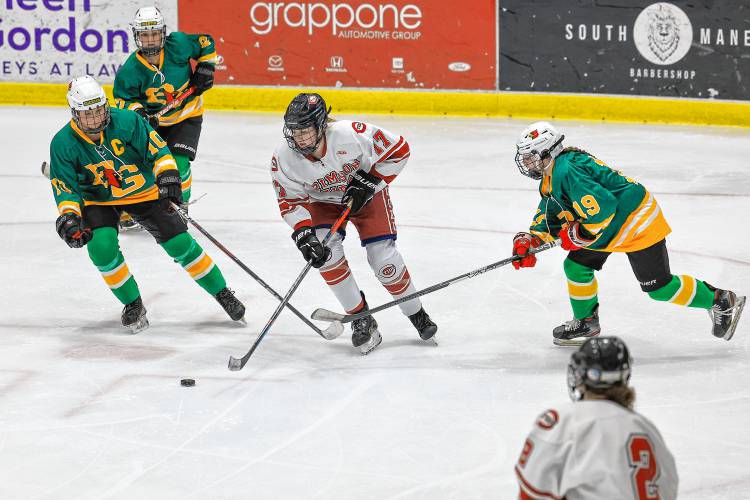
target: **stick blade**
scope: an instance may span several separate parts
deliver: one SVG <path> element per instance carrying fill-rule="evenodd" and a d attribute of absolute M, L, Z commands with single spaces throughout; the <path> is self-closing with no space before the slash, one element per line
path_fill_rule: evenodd
<path fill-rule="evenodd" d="M 235 358 L 231 355 L 229 359 L 228 367 L 230 371 L 237 371 L 241 370 L 244 366 L 243 359 L 241 358 Z"/>
<path fill-rule="evenodd" d="M 341 322 L 337 321 L 333 321 L 325 330 L 322 330 L 322 336 L 327 340 L 332 340 L 338 338 L 344 331 L 344 326 Z"/>
<path fill-rule="evenodd" d="M 345 315 L 338 313 L 322 308 L 318 308 L 311 314 L 311 318 L 315 320 L 331 322 L 337 321 L 340 322 L 345 318 Z"/>

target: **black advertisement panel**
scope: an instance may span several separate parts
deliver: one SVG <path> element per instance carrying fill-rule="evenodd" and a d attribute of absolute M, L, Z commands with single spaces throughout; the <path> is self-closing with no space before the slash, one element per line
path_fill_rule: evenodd
<path fill-rule="evenodd" d="M 716 0 L 657 2 L 641 0 L 500 0 L 499 57 L 499 90 L 593 93 L 750 100 L 750 1 Z"/>

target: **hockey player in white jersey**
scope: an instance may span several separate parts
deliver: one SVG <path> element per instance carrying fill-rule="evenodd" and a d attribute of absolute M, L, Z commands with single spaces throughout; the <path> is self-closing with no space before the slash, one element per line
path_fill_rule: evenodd
<path fill-rule="evenodd" d="M 515 469 L 520 489 L 519 498 L 523 500 L 559 499 L 574 500 L 669 500 L 677 498 L 678 478 L 675 463 L 659 432 L 651 422 L 633 410 L 635 391 L 628 385 L 632 361 L 625 343 L 616 337 L 589 338 L 572 356 L 568 368 L 568 385 L 571 398 L 574 402 L 544 412 L 537 420 L 525 443 Z"/>
<path fill-rule="evenodd" d="M 282 217 L 293 230 L 292 238 L 306 260 L 316 267 L 344 309 L 350 314 L 367 310 L 368 305 L 351 272 L 342 245 L 345 226 L 329 240 L 328 248 L 320 242 L 348 202 L 353 203 L 349 219 L 357 229 L 362 246 L 366 249 L 368 262 L 380 282 L 395 299 L 417 291 L 396 245 L 397 232 L 388 186 L 403 169 L 410 154 L 408 143 L 404 138 L 379 127 L 363 122 L 328 119 L 330 110 L 321 96 L 315 93 L 301 93 L 290 102 L 284 117 L 284 134 L 286 141 L 276 149 L 272 159 L 271 173 Z M 367 354 L 379 345 L 382 339 L 372 315 L 352 322 L 352 344 L 363 354 Z M 424 340 L 432 340 L 438 328 L 423 308 L 419 299 L 413 299 L 399 305 Z"/>

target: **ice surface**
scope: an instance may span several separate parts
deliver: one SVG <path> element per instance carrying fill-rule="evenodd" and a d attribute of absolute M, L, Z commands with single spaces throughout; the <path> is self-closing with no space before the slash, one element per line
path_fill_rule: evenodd
<path fill-rule="evenodd" d="M 123 233 L 120 244 L 142 292 L 152 327 L 133 337 L 119 326 L 120 307 L 82 250 L 69 249 L 54 232 L 55 209 L 48 182 L 38 173 L 52 135 L 70 118 L 67 108 L 3 108 L 0 128 L 4 141 L 0 175 L 2 283 L 0 290 L 0 498 L 5 499 L 383 499 L 491 499 L 516 497 L 513 465 L 536 415 L 566 399 L 565 368 L 571 350 L 552 346 L 550 329 L 570 317 L 560 249 L 541 254 L 537 268 L 521 272 L 505 267 L 425 297 L 425 307 L 439 325 L 439 347 L 424 345 L 397 307 L 377 315 L 384 341 L 369 357 L 358 356 L 346 335 L 327 343 L 285 311 L 242 372 L 228 372 L 227 357 L 244 355 L 278 303 L 199 233 L 195 237 L 214 258 L 248 308 L 248 328 L 235 328 L 217 305 L 145 234 Z M 640 290 L 624 255 L 614 255 L 599 276 L 603 331 L 624 337 L 635 358 L 633 384 L 638 390 L 637 408 L 656 423 L 676 456 L 684 499 L 750 498 L 750 318 L 745 317 L 731 343 L 712 338 L 707 313 L 650 301 Z M 527 121 L 376 116 L 363 118 L 403 134 L 413 147 L 409 165 L 392 187 L 401 250 L 417 286 L 423 287 L 509 256 L 512 234 L 527 227 L 538 201 L 535 182 L 520 175 L 513 163 L 515 138 Z M 747 215 L 750 211 L 750 131 L 741 129 L 558 122 L 568 139 L 642 182 L 656 195 L 674 232 L 669 238 L 672 269 L 748 294 Z M 191 215 L 283 295 L 304 264 L 278 212 L 267 169 L 273 148 L 282 139 L 280 115 L 208 112 L 194 172 L 194 195 L 209 194 L 191 209 Z M 353 228 L 345 244 L 351 267 L 373 306 L 391 300 L 371 273 Z M 340 310 L 318 273 L 310 273 L 291 302 L 308 315 L 316 306 Z M 180 378 L 196 378 L 195 388 L 180 387 Z"/>

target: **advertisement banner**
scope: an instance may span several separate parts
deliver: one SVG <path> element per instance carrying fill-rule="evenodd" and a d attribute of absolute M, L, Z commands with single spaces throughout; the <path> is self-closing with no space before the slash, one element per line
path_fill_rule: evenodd
<path fill-rule="evenodd" d="M 198 0 L 179 0 L 179 21 L 181 31 L 210 33 L 214 38 L 220 60 L 215 77 L 219 83 L 262 85 L 450 89 L 496 89 L 496 37 L 497 15 L 495 0 L 479 0 L 458 4 L 452 0 L 324 0 L 289 2 L 266 2 L 251 0 L 225 0 L 220 4 Z"/>
<path fill-rule="evenodd" d="M 117 70 L 135 48 L 132 33 L 129 25 L 139 7 L 145 5 L 142 1 L 125 0 L 114 2 L 106 0 L 4 0 L 0 5 L 0 81 L 55 82 L 66 82 L 77 76 L 88 74 L 94 77 L 101 83 L 111 83 Z M 169 30 L 177 28 L 176 0 L 160 0 L 150 4 L 159 7 L 164 16 Z"/>
<path fill-rule="evenodd" d="M 649 0 L 610 0 L 605 3 L 573 0 L 501 0 L 499 55 L 499 90 L 620 94 L 750 100 L 750 3 L 731 0 L 653 2 Z"/>

